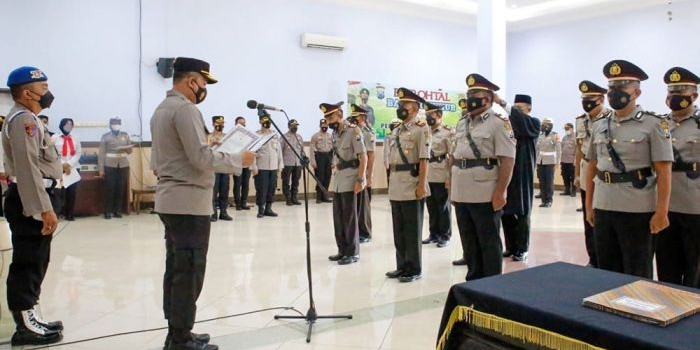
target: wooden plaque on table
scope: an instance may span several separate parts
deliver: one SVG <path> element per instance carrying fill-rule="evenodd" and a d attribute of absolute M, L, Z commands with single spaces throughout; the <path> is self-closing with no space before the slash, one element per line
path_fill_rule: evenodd
<path fill-rule="evenodd" d="M 700 294 L 689 292 L 649 281 L 640 280 L 602 293 L 600 293 L 583 299 L 583 305 L 592 308 L 608 312 L 640 321 L 661 326 L 666 326 L 686 317 L 697 313 L 700 309 Z"/>

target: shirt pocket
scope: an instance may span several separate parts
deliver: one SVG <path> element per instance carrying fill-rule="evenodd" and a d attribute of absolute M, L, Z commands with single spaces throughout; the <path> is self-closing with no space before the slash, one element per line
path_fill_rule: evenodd
<path fill-rule="evenodd" d="M 647 144 L 648 138 L 646 135 L 637 133 L 638 134 L 625 135 L 625 136 L 616 138 L 617 142 L 613 142 L 613 146 L 616 150 L 616 151 L 622 155 L 626 155 L 626 158 L 636 157 L 637 155 L 648 154 L 649 150 Z"/>

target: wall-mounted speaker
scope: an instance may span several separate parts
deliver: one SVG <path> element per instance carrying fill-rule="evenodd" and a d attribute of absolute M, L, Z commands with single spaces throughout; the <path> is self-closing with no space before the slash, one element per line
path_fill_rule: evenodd
<path fill-rule="evenodd" d="M 175 58 L 166 58 L 162 57 L 158 59 L 157 66 L 157 70 L 160 75 L 165 78 L 170 78 L 173 76 L 174 66 L 173 68 Z"/>

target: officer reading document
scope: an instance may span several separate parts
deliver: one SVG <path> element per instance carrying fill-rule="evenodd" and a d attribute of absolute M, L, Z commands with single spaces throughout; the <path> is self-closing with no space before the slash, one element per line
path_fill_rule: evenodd
<path fill-rule="evenodd" d="M 203 286 L 210 231 L 211 200 L 214 182 L 214 169 L 247 167 L 253 163 L 255 155 L 249 151 L 231 154 L 214 150 L 209 146 L 202 115 L 196 105 L 204 101 L 207 95 L 207 85 L 218 82 L 209 72 L 209 63 L 197 59 L 181 57 L 174 61 L 173 88 L 168 92 L 164 101 L 157 107 L 150 122 L 153 140 L 152 167 L 159 175 L 156 197 L 155 208 L 165 227 L 166 251 L 166 264 L 163 287 L 163 308 L 165 317 L 168 321 L 168 334 L 166 338 L 166 350 L 188 350 L 192 349 L 215 350 L 219 347 L 209 343 L 210 335 L 192 333 L 196 312 L 196 302 Z"/>

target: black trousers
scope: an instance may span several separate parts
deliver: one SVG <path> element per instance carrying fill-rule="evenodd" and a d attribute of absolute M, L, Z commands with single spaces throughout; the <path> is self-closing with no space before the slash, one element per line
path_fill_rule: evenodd
<path fill-rule="evenodd" d="M 651 234 L 649 223 L 653 213 L 630 213 L 595 209 L 595 239 L 598 256 L 598 267 L 605 270 L 614 271 L 651 279 L 653 275 L 652 261 L 655 247 L 655 237 Z"/>
<path fill-rule="evenodd" d="M 203 216 L 167 214 L 158 214 L 165 227 L 166 263 L 163 284 L 163 306 L 164 316 L 168 321 L 170 331 L 174 343 L 184 343 L 190 338 L 196 315 L 196 302 L 202 290 L 205 275 L 211 223 L 209 216 Z"/>
<path fill-rule="evenodd" d="M 265 206 L 266 203 L 272 203 L 273 201 L 276 188 L 277 176 L 277 170 L 259 170 L 257 175 L 254 178 L 254 183 L 256 190 L 256 204 L 261 207 Z"/>
<path fill-rule="evenodd" d="M 250 168 L 243 168 L 240 176 L 233 175 L 233 186 L 234 202 L 237 207 L 240 207 L 246 205 L 247 200 L 249 192 Z"/>
<path fill-rule="evenodd" d="M 542 203 L 551 203 L 553 200 L 553 191 L 554 169 L 554 165 L 548 165 L 538 164 L 536 168 L 540 189 L 541 199 Z"/>
<path fill-rule="evenodd" d="M 598 267 L 598 257 L 596 252 L 595 237 L 595 231 L 594 227 L 590 225 L 586 219 L 587 212 L 590 209 L 586 207 L 586 191 L 581 190 L 581 198 L 583 213 L 583 220 L 585 241 L 585 245 L 589 260 L 588 264 L 594 267 Z"/>
<path fill-rule="evenodd" d="M 129 167 L 119 168 L 105 167 L 104 166 L 105 180 L 105 186 L 104 211 L 106 214 L 113 213 L 120 213 L 122 210 L 123 199 L 125 195 L 127 182 L 129 179 L 130 169 Z"/>
<path fill-rule="evenodd" d="M 217 207 L 223 211 L 227 210 L 228 206 L 228 202 L 230 182 L 230 174 L 218 173 L 214 173 L 215 181 L 213 189 L 213 207 L 215 213 Z"/>
<path fill-rule="evenodd" d="M 355 196 L 358 196 L 356 201 L 357 207 L 359 235 L 362 238 L 370 238 L 371 240 L 372 234 L 371 205 L 371 189 L 366 188 Z"/>
<path fill-rule="evenodd" d="M 315 175 L 326 190 L 328 190 L 330 183 L 332 172 L 332 152 L 328 152 L 324 153 L 316 152 L 315 157 L 317 167 L 315 170 Z M 317 184 L 316 188 L 316 198 L 323 198 L 325 197 L 319 186 Z"/>
<path fill-rule="evenodd" d="M 52 235 L 41 236 L 42 222 L 23 215 L 23 207 L 16 184 L 11 184 L 6 192 L 5 203 L 5 216 L 8 222 L 11 233 L 11 239 L 13 247 L 12 261 L 10 265 L 7 280 L 7 301 L 10 311 L 21 311 L 30 309 L 37 304 L 40 297 L 42 284 L 49 264 Z"/>
<path fill-rule="evenodd" d="M 431 195 L 425 199 L 429 216 L 429 228 L 430 238 L 446 241 L 450 240 L 451 236 L 451 207 L 448 196 L 448 192 L 445 187 L 445 183 L 436 183 L 430 182 L 429 185 Z"/>
<path fill-rule="evenodd" d="M 389 187 L 390 179 L 390 169 L 386 169 L 386 174 L 387 184 L 387 188 Z"/>
<path fill-rule="evenodd" d="M 357 207 L 357 196 L 352 192 L 345 192 L 339 193 L 335 192 L 333 196 L 333 214 L 335 238 L 338 249 L 338 253 L 344 256 L 352 256 L 359 255 L 359 237 Z"/>
<path fill-rule="evenodd" d="M 513 253 L 521 253 L 528 252 L 529 248 L 530 226 L 530 215 L 529 214 L 503 214 L 501 217 L 501 223 L 503 228 L 505 244 L 505 249 Z"/>
<path fill-rule="evenodd" d="M 397 269 L 412 275 L 420 275 L 422 272 L 421 257 L 421 249 L 422 245 L 421 241 L 424 205 L 424 200 L 419 200 L 397 201 L 391 200 L 392 219 L 393 227 L 394 244 L 396 251 L 396 261 Z"/>
<path fill-rule="evenodd" d="M 573 163 L 565 163 L 561 162 L 561 174 L 565 188 L 565 191 L 575 192 L 574 184 L 575 174 L 575 167 Z"/>
<path fill-rule="evenodd" d="M 75 201 L 77 189 L 79 182 L 60 190 L 60 195 L 61 199 L 60 200 L 62 204 L 62 208 L 61 213 L 66 217 L 70 217 L 74 216 Z"/>
<path fill-rule="evenodd" d="M 669 216 L 670 226 L 659 234 L 657 238 L 656 255 L 657 274 L 659 281 L 668 282 L 692 287 L 696 288 L 700 288 L 700 215 L 696 215 L 673 212 L 669 212 Z"/>
<path fill-rule="evenodd" d="M 467 261 L 468 271 L 466 281 L 474 280 L 502 273 L 503 250 L 500 238 L 500 219 L 503 211 L 494 211 L 491 201 L 484 203 L 455 203 L 455 212 L 463 250 L 463 258 Z"/>
<path fill-rule="evenodd" d="M 300 181 L 302 166 L 284 166 L 282 173 L 282 187 L 283 193 L 286 199 L 291 199 L 296 197 L 299 191 L 299 179 Z"/>

